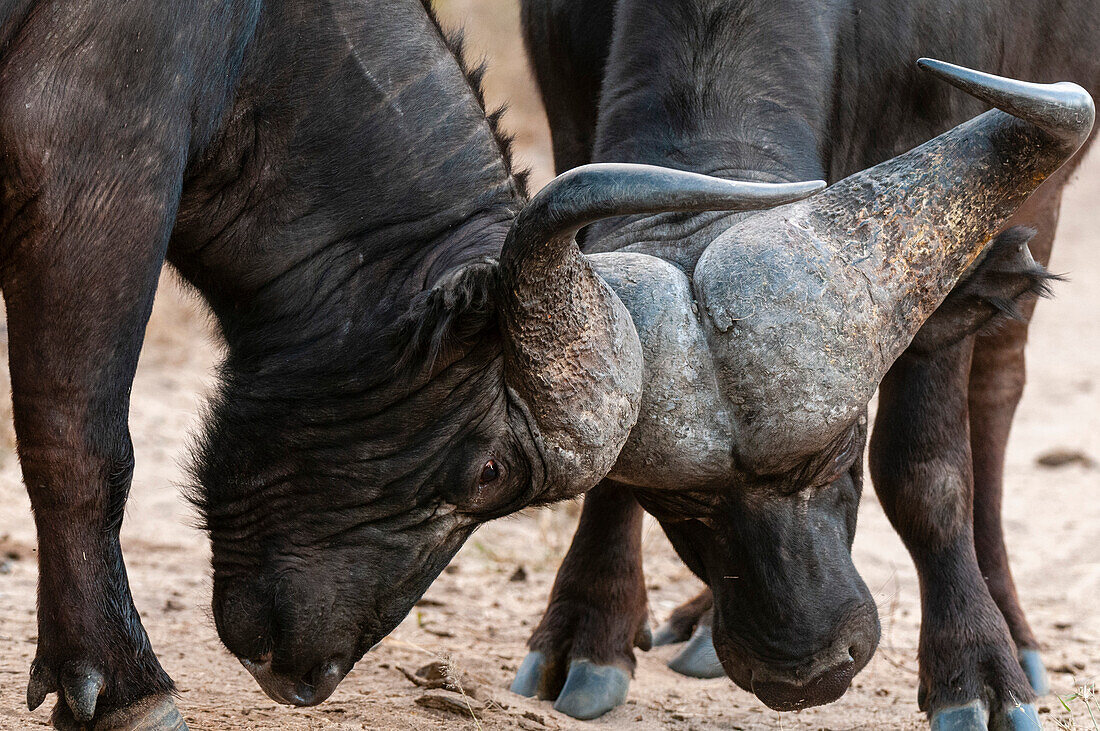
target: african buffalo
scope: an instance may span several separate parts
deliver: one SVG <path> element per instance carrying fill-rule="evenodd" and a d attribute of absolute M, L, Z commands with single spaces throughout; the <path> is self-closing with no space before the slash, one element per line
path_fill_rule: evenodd
<path fill-rule="evenodd" d="M 825 178 L 833 185 L 805 201 L 762 213 L 635 216 L 604 221 L 585 231 L 582 248 L 627 306 L 641 339 L 645 362 L 642 412 L 608 478 L 588 494 L 580 524 L 513 690 L 555 700 L 558 710 L 589 719 L 622 702 L 634 664 L 633 647 L 649 645 L 639 534 L 642 508 L 657 516 L 679 555 L 710 587 L 658 634 L 658 642 L 695 638 L 673 666 L 692 674 L 724 673 L 772 707 L 786 711 L 836 700 L 870 658 L 879 639 L 878 612 L 850 557 L 862 480 L 868 401 L 879 386 L 880 403 L 870 450 L 870 468 L 881 502 L 917 564 L 922 590 L 919 702 L 937 728 L 1029 727 L 1047 680 L 1009 574 L 999 515 L 1005 442 L 1024 380 L 1023 348 L 1033 295 L 1042 292 L 1057 215 L 1060 191 L 1073 166 L 1062 166 L 1090 136 L 1094 114 L 1090 94 L 1074 84 L 1027 84 L 934 61 L 913 62 L 932 55 L 1011 77 L 1051 81 L 1070 78 L 1100 89 L 1100 2 L 1018 0 L 524 0 L 524 31 L 550 121 L 558 171 L 593 161 L 651 163 L 725 177 L 777 182 Z"/>
<path fill-rule="evenodd" d="M 595 166 L 560 177 L 528 203 L 475 87 L 424 7 L 415 0 L 185 0 L 169 3 L 18 0 L 0 5 L 0 126 L 3 240 L 0 280 L 6 305 L 18 450 L 39 536 L 39 640 L 26 697 L 31 710 L 56 691 L 55 725 L 176 729 L 185 727 L 130 596 L 118 535 L 134 465 L 127 422 L 130 388 L 159 272 L 167 260 L 207 301 L 228 349 L 195 461 L 195 498 L 210 534 L 213 557 L 213 614 L 219 635 L 275 700 L 302 705 L 321 702 L 359 658 L 397 624 L 478 523 L 526 506 L 579 494 L 607 474 L 637 416 L 641 383 L 640 343 L 622 304 L 579 253 L 572 233 L 600 217 L 667 210 L 746 209 L 797 200 L 821 185 L 743 183 L 644 166 Z"/>

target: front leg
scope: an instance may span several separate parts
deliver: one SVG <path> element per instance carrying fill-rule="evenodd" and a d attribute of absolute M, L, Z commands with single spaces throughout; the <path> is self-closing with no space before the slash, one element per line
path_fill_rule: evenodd
<path fill-rule="evenodd" d="M 531 651 L 522 664 L 510 689 L 521 695 L 555 700 L 554 709 L 585 721 L 599 716 L 624 702 L 635 663 L 633 648 L 650 649 L 650 637 L 647 622 L 647 598 L 642 568 L 641 535 L 643 512 L 628 488 L 606 479 L 586 494 L 578 529 L 557 576 L 547 610 L 528 643 Z"/>
<path fill-rule="evenodd" d="M 180 730 L 186 727 L 171 698 L 172 682 L 157 661 L 132 600 L 118 537 L 133 471 L 133 451 L 128 428 L 129 395 L 146 324 L 176 210 L 186 159 L 190 108 L 169 98 L 178 87 L 172 69 L 131 53 L 134 74 L 166 73 L 166 86 L 155 89 L 125 70 L 48 57 L 69 39 L 105 41 L 80 24 L 82 5 L 60 5 L 35 17 L 23 36 L 47 35 L 51 42 L 24 43 L 8 51 L 0 113 L 3 187 L 3 265 L 0 276 L 7 311 L 14 419 L 20 461 L 38 532 L 38 643 L 26 694 L 32 712 L 51 693 L 58 694 L 52 721 L 59 728 Z M 108 14 L 93 17 L 96 33 L 109 31 Z M 139 37 L 143 48 L 164 48 L 155 38 Z"/>
<path fill-rule="evenodd" d="M 156 249 L 126 252 L 91 246 L 65 260 L 44 261 L 42 254 L 56 251 L 53 242 L 38 240 L 21 246 L 3 286 L 8 315 L 14 414 L 20 460 L 37 527 L 39 552 L 38 645 L 27 691 L 28 707 L 33 711 L 51 691 L 59 694 L 52 721 L 60 728 L 131 729 L 179 729 L 186 728 L 171 698 L 172 683 L 153 653 L 130 594 L 118 537 L 135 461 L 127 423 L 130 388 L 160 264 Z"/>
<path fill-rule="evenodd" d="M 154 655 L 131 597 L 118 537 L 135 462 L 127 422 L 130 388 L 160 266 L 158 248 L 118 248 L 122 241 L 90 245 L 59 255 L 58 242 L 39 239 L 21 244 L 3 284 L 9 324 L 14 416 L 20 460 L 37 527 L 39 552 L 38 645 L 27 691 L 28 707 L 33 711 L 51 691 L 59 694 L 52 721 L 59 728 L 123 729 L 183 729 L 184 724 L 171 698 L 172 683 Z M 140 197 L 128 201 L 129 212 L 116 211 L 114 220 L 130 231 L 148 231 L 128 217 L 143 206 Z"/>
<path fill-rule="evenodd" d="M 879 408 L 870 449 L 871 474 L 882 506 L 913 557 L 920 577 L 922 612 L 920 643 L 920 707 L 930 715 L 933 729 L 1037 728 L 1034 694 L 1016 658 L 1016 650 L 1003 617 L 989 593 L 975 555 L 973 528 L 973 475 L 968 428 L 967 383 L 974 338 L 969 337 L 943 349 L 924 353 L 908 352 L 897 361 L 881 384 Z"/>

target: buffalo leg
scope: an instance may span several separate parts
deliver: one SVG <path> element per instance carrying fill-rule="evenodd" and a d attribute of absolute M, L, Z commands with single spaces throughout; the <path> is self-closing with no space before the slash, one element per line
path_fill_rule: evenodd
<path fill-rule="evenodd" d="M 668 662 L 668 666 L 676 672 L 690 677 L 715 678 L 724 676 L 725 672 L 718 658 L 713 642 L 712 631 L 714 594 L 706 587 L 700 594 L 675 609 L 668 620 L 654 633 L 653 642 L 654 646 L 687 642 L 678 654 Z"/>
<path fill-rule="evenodd" d="M 522 695 L 555 700 L 554 709 L 580 719 L 592 719 L 623 703 L 635 664 L 633 647 L 650 648 L 647 620 L 647 599 L 642 568 L 641 535 L 643 512 L 628 488 L 606 480 L 587 493 L 578 528 L 555 581 L 548 607 L 528 644 L 530 649 L 512 685 L 512 691 Z"/>
<path fill-rule="evenodd" d="M 50 691 L 58 694 L 53 720 L 61 728 L 97 721 L 97 728 L 184 728 L 171 699 L 172 684 L 155 657 L 131 597 L 118 538 L 133 468 L 133 452 L 127 424 L 129 392 L 160 265 L 159 252 L 147 251 L 116 255 L 97 245 L 79 249 L 67 259 L 58 256 L 51 242 L 37 241 L 16 256 L 15 271 L 3 284 L 9 323 L 14 414 L 20 459 L 37 526 L 39 551 L 38 646 L 26 697 L 32 711 Z M 116 223 L 136 225 L 120 212 Z"/>
<path fill-rule="evenodd" d="M 977 559 L 991 595 L 1004 616 L 1019 651 L 1020 659 L 1033 689 L 1041 695 L 1049 692 L 1049 682 L 1038 652 L 1038 643 L 1021 608 L 1009 566 L 1004 540 L 1001 511 L 1005 452 L 1015 409 L 1022 395 L 1025 382 L 1025 347 L 1028 325 L 1035 301 L 1021 303 L 1022 320 L 1008 323 L 993 333 L 977 338 L 969 380 L 970 436 L 973 454 L 975 496 L 974 501 L 974 528 Z M 1042 189 L 1015 218 L 1036 230 L 1029 246 L 1035 259 L 1045 264 L 1049 258 L 1058 215 L 1060 187 Z"/>
<path fill-rule="evenodd" d="M 14 419 L 19 457 L 36 524 L 39 550 L 38 643 L 26 697 L 32 711 L 52 692 L 58 693 L 52 721 L 60 728 L 133 729 L 181 729 L 185 726 L 171 698 L 172 684 L 153 652 L 131 597 L 118 537 L 134 464 L 128 421 L 130 389 L 167 242 L 174 222 L 188 146 L 191 108 L 176 97 L 179 77 L 171 68 L 130 62 L 103 70 L 107 57 L 82 63 L 44 56 L 57 48 L 100 47 L 87 39 L 118 30 L 79 4 L 61 5 L 35 17 L 24 33 L 56 40 L 23 43 L 7 52 L 2 106 L 4 263 L 0 280 L 7 310 Z M 143 49 L 161 47 L 156 39 L 121 32 L 101 42 L 128 40 Z M 143 74 L 164 74 L 164 84 L 151 86 Z"/>
<path fill-rule="evenodd" d="M 169 695 L 173 685 L 155 657 L 131 598 L 118 537 L 134 464 L 127 419 L 130 387 L 159 269 L 159 254 L 146 251 L 135 257 L 107 255 L 103 248 L 89 246 L 68 260 L 56 256 L 51 242 L 37 241 L 16 256 L 16 272 L 3 283 L 9 323 L 14 414 L 19 455 L 36 522 L 39 549 L 38 646 L 26 699 L 32 711 L 50 691 L 59 693 L 53 722 L 62 728 L 95 720 L 116 728 L 145 728 L 155 717 L 158 729 L 184 727 Z"/>
<path fill-rule="evenodd" d="M 923 354 L 907 352 L 895 363 L 880 385 L 880 403 L 870 450 L 871 473 L 882 506 L 913 558 L 920 578 L 922 618 L 919 648 L 920 670 L 919 706 L 929 714 L 934 729 L 983 729 L 989 714 L 991 728 L 1026 728 L 1035 717 L 1034 694 L 1018 662 L 1008 627 L 984 582 L 975 551 L 973 525 L 973 481 L 968 419 L 967 384 L 974 338 L 970 337 L 943 349 Z"/>
<path fill-rule="evenodd" d="M 37 242 L 17 258 L 18 275 L 10 276 L 3 286 L 8 313 L 14 413 L 20 459 L 35 518 L 39 549 L 38 647 L 26 698 L 32 711 L 50 691 L 59 693 L 53 722 L 61 728 L 96 720 L 107 727 L 144 728 L 156 719 L 156 728 L 183 728 L 183 724 L 171 700 L 172 683 L 157 662 L 130 596 L 118 535 L 133 470 L 133 452 L 127 425 L 130 387 L 160 263 L 156 253 L 133 258 L 109 256 L 97 261 L 104 250 L 89 246 L 92 259 L 56 260 L 48 267 L 38 256 L 48 250 L 46 242 Z"/>
<path fill-rule="evenodd" d="M 556 168 L 559 173 L 591 161 L 596 132 L 599 96 L 605 62 L 610 47 L 615 0 L 524 0 L 522 4 L 523 32 L 550 126 Z"/>

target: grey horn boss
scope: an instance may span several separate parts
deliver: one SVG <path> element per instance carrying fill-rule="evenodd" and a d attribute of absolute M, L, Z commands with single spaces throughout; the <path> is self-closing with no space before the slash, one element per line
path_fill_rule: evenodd
<path fill-rule="evenodd" d="M 644 165 L 604 164 L 575 168 L 548 184 L 517 217 L 501 252 L 502 318 L 504 323 L 506 374 L 510 384 L 531 407 L 538 429 L 550 484 L 562 486 L 548 490 L 543 499 L 568 497 L 591 487 L 611 470 L 637 418 L 643 385 L 642 353 L 633 322 L 619 299 L 582 255 L 573 237 L 581 227 L 609 216 L 676 211 L 720 210 L 739 211 L 763 208 L 798 200 L 825 187 L 823 182 L 776 184 L 730 181 Z"/>
<path fill-rule="evenodd" d="M 1093 101 L 1085 90 L 1073 83 L 1035 84 L 1003 78 L 924 58 L 919 66 L 1003 111 L 991 111 L 908 152 L 834 184 L 811 199 L 754 216 L 724 233 L 704 252 L 695 270 L 696 289 L 708 323 L 707 335 L 729 392 L 741 403 L 737 447 L 747 457 L 805 453 L 836 437 L 865 407 L 883 376 L 963 275 L 976 263 L 997 232 L 1034 190 L 1078 150 L 1091 133 L 1094 117 Z"/>

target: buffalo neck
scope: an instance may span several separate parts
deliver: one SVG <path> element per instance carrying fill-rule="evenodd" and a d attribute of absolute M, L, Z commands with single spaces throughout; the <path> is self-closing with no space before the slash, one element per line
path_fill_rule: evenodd
<path fill-rule="evenodd" d="M 623 0 L 618 11 L 602 90 L 594 155 L 597 160 L 628 158 L 632 161 L 670 165 L 730 177 L 747 175 L 792 181 L 822 178 L 826 167 L 822 159 L 827 141 L 836 37 L 837 3 L 814 0 L 703 0 L 687 3 L 655 3 L 642 0 Z"/>
<path fill-rule="evenodd" d="M 790 182 L 825 178 L 831 107 L 831 84 L 839 3 L 804 0 L 699 0 L 694 2 L 656 3 L 645 0 L 622 0 L 618 6 L 601 95 L 593 160 L 649 163 L 725 177 L 770 182 Z M 712 226 L 725 227 L 733 214 L 703 214 L 685 223 L 683 214 L 650 217 L 644 221 L 622 219 L 595 226 L 587 239 L 593 252 L 619 246 L 599 241 L 615 232 L 614 241 L 648 237 L 639 229 L 646 228 L 655 239 L 677 238 L 684 227 L 696 234 Z"/>
<path fill-rule="evenodd" d="M 368 16 L 369 2 L 288 0 L 263 5 L 237 90 L 211 145 L 191 161 L 169 259 L 210 303 L 228 345 L 230 361 L 240 368 L 322 368 L 334 358 L 384 359 L 384 334 L 407 308 L 410 298 L 464 262 L 497 255 L 522 197 L 471 83 L 417 0 L 396 0 L 381 17 Z"/>

